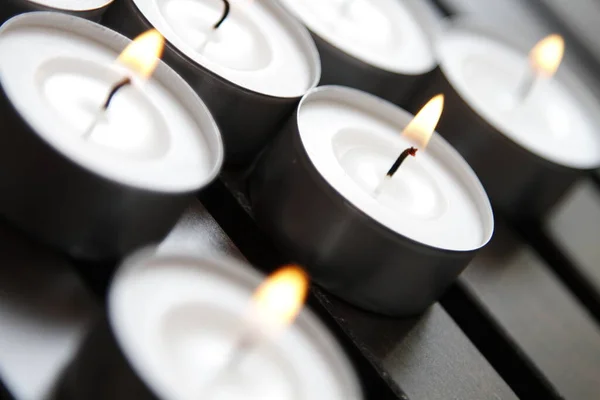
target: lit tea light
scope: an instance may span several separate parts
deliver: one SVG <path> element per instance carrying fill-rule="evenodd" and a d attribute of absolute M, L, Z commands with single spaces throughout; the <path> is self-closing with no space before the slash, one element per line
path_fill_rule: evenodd
<path fill-rule="evenodd" d="M 287 126 L 261 160 L 249 181 L 250 195 L 256 220 L 294 258 L 306 265 L 314 279 L 333 293 L 359 306 L 385 314 L 405 315 L 423 312 L 449 286 L 478 250 L 487 243 L 493 233 L 493 218 L 488 199 L 479 181 L 468 165 L 449 144 L 434 132 L 444 104 L 443 96 L 434 97 L 416 117 L 378 98 L 356 90 L 333 86 L 326 86 L 311 91 L 302 100 L 294 121 Z"/>
<path fill-rule="evenodd" d="M 273 274 L 258 288 L 254 294 L 252 303 L 252 315 L 269 335 L 279 334 L 281 330 L 293 323 L 300 312 L 305 302 L 308 291 L 308 275 L 300 268 L 296 266 L 288 266 L 279 270 Z"/>
<path fill-rule="evenodd" d="M 241 163 L 246 162 L 264 146 L 282 120 L 290 115 L 303 94 L 318 83 L 320 76 L 320 62 L 317 50 L 307 31 L 281 8 L 275 0 L 254 1 L 245 0 L 218 1 L 214 0 L 125 0 L 114 4 L 103 20 L 105 24 L 132 37 L 148 29 L 155 28 L 164 36 L 168 43 L 165 52 L 165 60 L 176 69 L 205 100 L 222 128 L 227 152 L 227 163 Z"/>
<path fill-rule="evenodd" d="M 544 216 L 583 171 L 600 167 L 600 135 L 596 132 L 600 122 L 600 104 L 581 81 L 564 66 L 559 68 L 565 48 L 564 39 L 558 35 L 551 35 L 529 48 L 521 45 L 523 35 L 519 35 L 518 29 L 497 29 L 466 20 L 457 20 L 450 24 L 438 38 L 435 45 L 440 63 L 439 74 L 414 102 L 415 107 L 434 93 L 443 92 L 446 96 L 446 102 L 452 111 L 441 117 L 439 131 L 462 153 L 481 179 L 493 202 L 505 212 L 536 218 Z"/>
<path fill-rule="evenodd" d="M 98 21 L 107 8 L 114 0 L 6 0 L 0 8 L 0 23 L 4 22 L 12 17 L 22 13 L 34 11 L 49 11 L 62 12 L 71 14 L 94 21 Z"/>
<path fill-rule="evenodd" d="M 559 34 L 554 34 L 547 37 L 536 44 L 529 54 L 529 61 L 530 67 L 522 84 L 518 93 L 519 99 L 526 99 L 531 91 L 537 79 L 548 79 L 554 76 L 560 65 L 564 54 L 564 40 Z"/>
<path fill-rule="evenodd" d="M 375 195 L 379 195 L 383 187 L 394 175 L 409 156 L 415 157 L 418 150 L 424 150 L 427 146 L 434 132 L 442 113 L 444 100 L 443 95 L 439 95 L 432 99 L 422 108 L 408 125 L 404 129 L 402 135 L 418 143 L 418 149 L 412 146 L 404 150 L 392 165 L 381 182 L 374 191 Z"/>
<path fill-rule="evenodd" d="M 426 20 L 417 7 L 413 7 L 404 1 L 392 0 L 278 0 L 311 31 L 320 52 L 323 65 L 321 84 L 333 84 L 354 87 L 374 94 L 398 104 L 403 104 L 416 87 L 432 72 L 436 65 L 430 43 Z"/>
<path fill-rule="evenodd" d="M 232 260 L 218 260 L 166 255 L 158 256 L 144 251 L 126 260 L 115 275 L 108 297 L 108 323 L 95 331 L 67 372 L 64 386 L 59 389 L 63 398 L 94 400 L 97 387 L 111 387 L 111 400 L 131 400 L 131 387 L 136 387 L 136 398 L 145 399 L 158 398 L 178 400 L 207 399 L 290 400 L 303 399 L 358 400 L 362 398 L 356 376 L 337 342 L 314 316 L 303 308 L 308 284 L 306 274 L 296 266 L 283 267 L 265 280 L 249 266 Z M 119 372 L 118 376 L 109 373 L 98 375 L 106 365 Z"/>
<path fill-rule="evenodd" d="M 87 139 L 91 136 L 99 121 L 106 113 L 114 97 L 119 91 L 133 83 L 133 79 L 147 80 L 152 74 L 158 64 L 164 48 L 164 38 L 155 30 L 150 30 L 137 38 L 130 44 L 125 49 L 118 57 L 117 62 L 131 71 L 133 75 L 129 74 L 114 84 L 105 99 L 101 104 L 95 117 L 89 127 L 84 133 L 83 137 Z"/>
<path fill-rule="evenodd" d="M 39 12 L 18 16 L 5 23 L 0 31 L 0 86 L 4 95 L 1 107 L 7 128 L 1 140 L 2 168 L 12 173 L 0 177 L 0 186 L 4 194 L 0 200 L 0 211 L 6 218 L 32 234 L 77 256 L 95 258 L 115 257 L 143 244 L 160 240 L 170 229 L 186 206 L 191 194 L 210 182 L 218 173 L 223 157 L 223 147 L 216 124 L 200 99 L 178 75 L 157 59 L 163 41 L 155 31 L 145 34 L 119 55 L 130 41 L 97 24 L 64 14 Z"/>

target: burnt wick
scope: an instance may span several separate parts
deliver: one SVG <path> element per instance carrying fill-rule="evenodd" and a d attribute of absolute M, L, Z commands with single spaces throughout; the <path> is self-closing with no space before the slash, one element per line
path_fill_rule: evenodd
<path fill-rule="evenodd" d="M 131 78 L 127 77 L 119 81 L 113 85 L 101 107 L 94 117 L 93 121 L 81 137 L 86 140 L 89 138 L 99 122 L 101 118 L 106 112 L 115 96 L 120 90 L 132 84 Z"/>
<path fill-rule="evenodd" d="M 224 9 L 220 19 L 218 21 L 213 27 L 214 30 L 218 29 L 227 18 L 230 12 L 231 6 L 230 7 L 230 2 L 227 0 L 222 0 L 224 4 Z"/>
<path fill-rule="evenodd" d="M 132 83 L 130 78 L 126 77 L 120 81 L 115 84 L 110 91 L 105 101 L 102 106 L 102 110 L 107 110 L 114 97 L 118 92 L 118 91 Z"/>
<path fill-rule="evenodd" d="M 406 159 L 410 156 L 415 157 L 418 149 L 414 147 L 410 147 L 402 152 L 388 171 L 385 176 L 378 185 L 373 192 L 373 197 L 378 197 L 386 183 L 391 179 L 401 166 Z"/>
<path fill-rule="evenodd" d="M 415 157 L 418 150 L 418 149 L 414 147 L 410 147 L 402 152 L 400 155 L 386 174 L 386 177 L 391 178 L 392 178 L 394 174 L 395 174 L 406 159 L 410 156 L 411 156 Z"/>

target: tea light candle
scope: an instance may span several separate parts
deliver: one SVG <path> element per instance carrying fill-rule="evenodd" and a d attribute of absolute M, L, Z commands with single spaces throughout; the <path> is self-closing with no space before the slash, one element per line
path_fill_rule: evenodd
<path fill-rule="evenodd" d="M 307 31 L 291 17 L 273 0 L 254 2 L 241 0 L 228 2 L 217 0 L 127 0 L 113 4 L 103 21 L 109 26 L 131 37 L 152 27 L 156 28 L 168 41 L 164 59 L 179 72 L 206 101 L 222 129 L 227 153 L 227 162 L 242 163 L 259 151 L 280 123 L 291 114 L 303 94 L 318 83 L 320 76 L 320 63 L 317 51 Z M 224 21 L 215 29 L 215 25 L 221 18 L 226 4 L 230 4 L 230 11 Z"/>
<path fill-rule="evenodd" d="M 33 11 L 51 11 L 64 12 L 88 19 L 98 21 L 106 9 L 114 0 L 4 0 L 4 3 L 0 9 L 0 24 L 18 14 Z"/>
<path fill-rule="evenodd" d="M 17 16 L 0 28 L 0 87 L 2 91 L 0 114 L 5 129 L 0 142 L 0 185 L 3 195 L 0 201 L 0 210 L 5 217 L 36 236 L 77 256 L 99 258 L 118 256 L 134 247 L 161 239 L 174 224 L 187 204 L 190 195 L 216 177 L 223 159 L 223 147 L 217 127 L 206 107 L 188 85 L 166 65 L 159 63 L 153 77 L 143 85 L 137 83 L 137 73 L 115 65 L 115 61 L 129 40 L 97 24 L 64 14 L 39 12 Z M 119 91 L 89 137 L 85 137 L 112 85 L 130 75 L 135 83 Z M 133 45 L 131 53 L 139 53 L 140 46 Z M 157 62 L 151 53 L 150 61 Z"/>
<path fill-rule="evenodd" d="M 108 297 L 108 324 L 94 332 L 66 374 L 67 379 L 59 389 L 57 398 L 93 400 L 103 398 L 99 385 L 110 386 L 112 400 L 131 399 L 131 388 L 136 388 L 136 399 L 271 399 L 275 400 L 300 399 L 357 400 L 362 397 L 356 377 L 339 346 L 317 319 L 308 311 L 303 311 L 295 323 L 270 338 L 239 348 L 249 330 L 268 330 L 278 324 L 292 322 L 299 308 L 303 289 L 297 272 L 289 268 L 276 274 L 260 286 L 251 305 L 252 294 L 262 278 L 248 266 L 231 260 L 216 260 L 167 255 L 157 256 L 142 253 L 127 260 L 115 276 Z M 251 325 L 259 321 L 248 317 L 251 309 L 262 312 L 264 325 Z"/>
<path fill-rule="evenodd" d="M 555 77 L 546 76 L 528 81 L 527 75 L 540 72 L 528 72 L 531 63 L 556 62 L 546 67 L 555 70 L 560 62 L 561 39 L 555 36 L 540 44 L 528 57 L 524 46 L 506 36 L 465 20 L 455 22 L 437 39 L 436 48 L 440 63 L 439 75 L 421 95 L 415 106 L 431 94 L 443 91 L 448 99 L 449 112 L 441 119 L 439 131 L 460 150 L 480 177 L 493 202 L 505 211 L 530 217 L 544 216 L 582 171 L 600 167 L 600 136 L 597 131 L 600 121 L 600 104 L 582 83 L 563 65 Z M 538 51 L 545 45 L 547 55 Z M 554 56 L 553 60 L 543 60 L 544 56 Z M 538 60 L 531 60 L 537 54 Z"/>
<path fill-rule="evenodd" d="M 432 304 L 467 264 L 477 250 L 487 243 L 493 233 L 493 216 L 487 197 L 477 178 L 468 165 L 449 144 L 434 133 L 426 150 L 421 148 L 414 157 L 408 157 L 393 177 L 375 192 L 401 152 L 415 143 L 400 134 L 413 118 L 409 113 L 373 96 L 348 88 L 329 86 L 312 90 L 302 100 L 295 118 L 260 161 L 250 181 L 250 195 L 256 220 L 294 257 L 309 267 L 314 279 L 335 294 L 364 308 L 392 315 L 417 314 Z"/>
<path fill-rule="evenodd" d="M 405 1 L 387 0 L 280 0 L 312 33 L 321 55 L 323 68 L 321 84 L 336 84 L 358 88 L 399 104 L 406 100 L 422 79 L 435 68 L 436 64 L 425 25 L 425 20 L 417 8 L 411 8 Z"/>

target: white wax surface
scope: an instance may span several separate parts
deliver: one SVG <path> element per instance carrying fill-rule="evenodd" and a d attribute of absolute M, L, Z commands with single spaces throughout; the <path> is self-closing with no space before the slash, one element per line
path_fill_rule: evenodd
<path fill-rule="evenodd" d="M 379 223 L 404 236 L 432 247 L 451 250 L 471 250 L 481 247 L 490 239 L 493 229 L 493 219 L 488 199 L 480 183 L 471 169 L 455 150 L 436 133 L 432 138 L 426 151 L 419 151 L 415 157 L 409 157 L 390 181 L 384 185 L 380 194 L 375 196 L 374 191 L 402 151 L 415 144 L 401 137 L 401 132 L 412 118 L 410 114 L 383 101 L 360 92 L 339 87 L 325 87 L 313 91 L 302 101 L 298 114 L 298 122 L 302 141 L 310 159 L 325 180 L 352 204 Z"/>
<path fill-rule="evenodd" d="M 434 68 L 435 61 L 428 37 L 421 27 L 422 21 L 418 21 L 405 3 L 398 0 L 350 0 L 348 8 L 344 8 L 343 4 L 349 0 L 279 0 L 312 31 L 332 45 L 365 62 L 389 71 L 410 74 L 417 74 L 426 72 Z"/>
<path fill-rule="evenodd" d="M 25 0 L 32 3 L 39 4 L 47 7 L 60 9 L 65 10 L 81 11 L 86 10 L 92 10 L 100 8 L 106 6 L 114 0 Z"/>
<path fill-rule="evenodd" d="M 94 119 L 111 86 L 127 73 L 112 66 L 119 52 L 99 40 L 112 40 L 116 48 L 123 44 L 113 32 L 94 24 L 62 14 L 41 13 L 22 16 L 15 22 L 5 26 L 0 35 L 0 80 L 5 91 L 17 110 L 42 138 L 66 156 L 82 166 L 106 178 L 130 185 L 154 190 L 178 192 L 195 190 L 213 177 L 218 167 L 217 155 L 211 153 L 211 147 L 203 133 L 203 129 L 214 129 L 214 123 L 207 113 L 205 122 L 197 122 L 204 117 L 191 114 L 189 106 L 199 114 L 200 103 L 189 87 L 181 81 L 177 84 L 175 72 L 162 67 L 144 86 L 138 83 L 117 93 L 107 113 L 87 141 L 82 136 Z M 81 28 L 88 36 L 78 33 Z"/>
<path fill-rule="evenodd" d="M 529 64 L 526 52 L 522 52 L 488 35 L 456 27 L 440 36 L 437 46 L 441 66 L 447 78 L 465 101 L 481 116 L 503 134 L 524 148 L 555 163 L 571 167 L 586 169 L 600 166 L 600 104 L 586 88 L 566 71 L 560 70 L 557 76 L 549 80 L 538 80 L 528 98 L 521 102 L 517 97 L 517 90 L 525 76 Z"/>
<path fill-rule="evenodd" d="M 238 85 L 256 92 L 279 97 L 297 97 L 302 95 L 316 83 L 318 75 L 317 66 L 317 53 L 308 43 L 308 35 L 302 36 L 302 27 L 292 23 L 292 19 L 280 10 L 276 11 L 268 1 L 232 0 L 230 14 L 216 32 L 212 28 L 221 16 L 224 6 L 222 0 L 134 0 L 135 4 L 149 22 L 171 43 L 195 62 Z"/>
<path fill-rule="evenodd" d="M 298 325 L 292 327 L 271 343 L 251 348 L 225 373 L 222 369 L 229 361 L 234 348 L 243 335 L 251 293 L 255 287 L 231 276 L 222 265 L 207 261 L 192 262 L 182 258 L 168 257 L 151 261 L 145 260 L 138 264 L 132 264 L 119 271 L 109 294 L 109 317 L 118 340 L 129 360 L 143 379 L 163 398 L 178 400 L 210 399 L 215 400 L 236 399 L 259 400 L 353 400 L 354 383 L 344 381 L 346 370 L 340 367 L 339 358 L 332 361 L 317 344 L 323 338 L 313 337 Z"/>

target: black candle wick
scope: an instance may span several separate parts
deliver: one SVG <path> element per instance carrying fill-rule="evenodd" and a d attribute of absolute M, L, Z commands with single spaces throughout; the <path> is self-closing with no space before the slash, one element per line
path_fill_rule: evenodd
<path fill-rule="evenodd" d="M 394 163 L 388 172 L 387 171 L 386 177 L 390 178 L 394 177 L 393 176 L 398 170 L 402 164 L 408 156 L 412 156 L 415 157 L 418 150 L 418 149 L 414 147 L 411 147 L 403 151 Z"/>
<path fill-rule="evenodd" d="M 218 21 L 213 27 L 214 30 L 218 29 L 228 16 L 230 12 L 230 7 L 231 9 L 230 2 L 227 0 L 222 0 L 224 4 L 224 9 L 221 17 Z"/>
<path fill-rule="evenodd" d="M 85 132 L 83 133 L 82 138 L 86 140 L 90 138 L 92 133 L 98 124 L 102 115 L 104 115 L 108 109 L 115 95 L 123 88 L 131 84 L 132 82 L 130 78 L 126 77 L 119 81 L 114 85 L 112 86 L 110 91 L 101 107 L 96 115 L 94 119 Z"/>
<path fill-rule="evenodd" d="M 106 111 L 110 105 L 111 102 L 118 91 L 132 83 L 130 78 L 126 77 L 120 81 L 115 84 L 111 89 L 105 101 L 102 106 L 102 110 Z"/>

